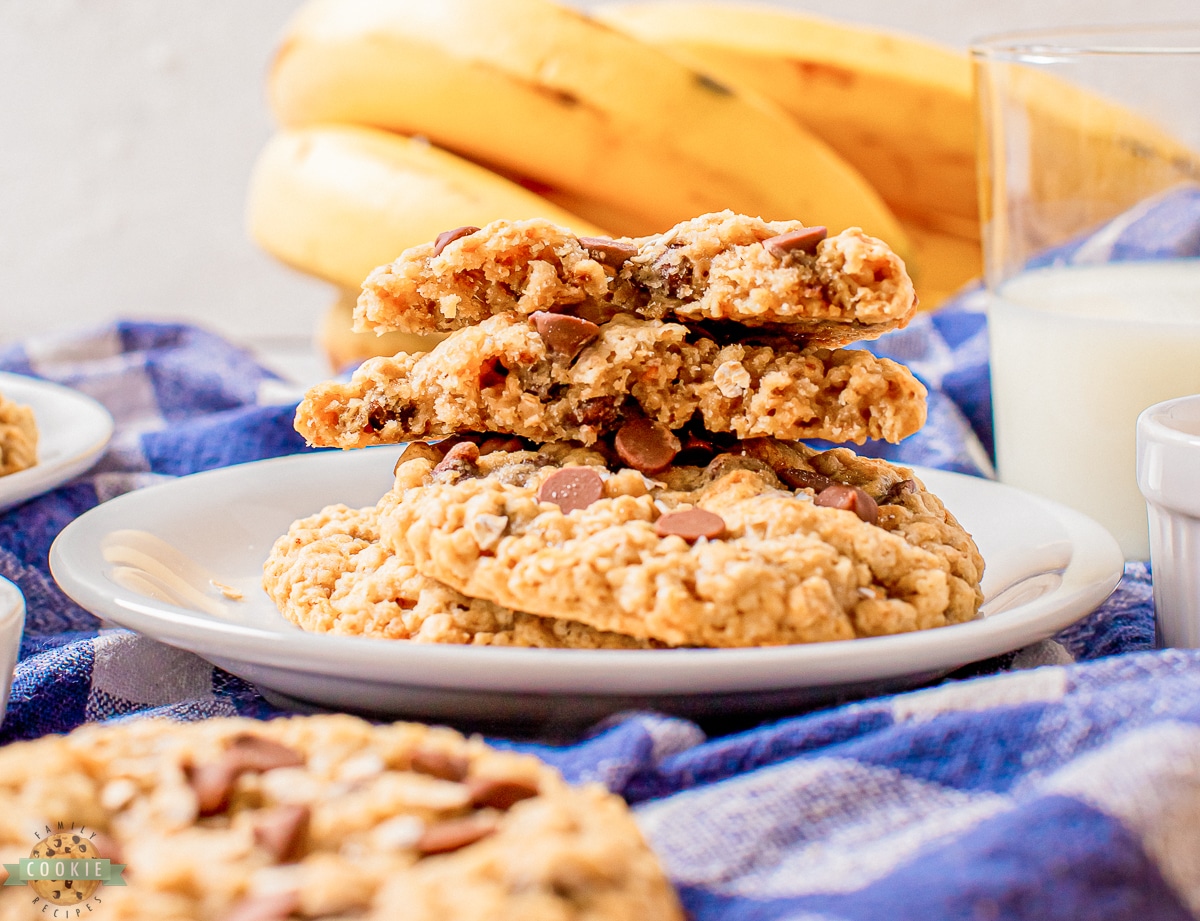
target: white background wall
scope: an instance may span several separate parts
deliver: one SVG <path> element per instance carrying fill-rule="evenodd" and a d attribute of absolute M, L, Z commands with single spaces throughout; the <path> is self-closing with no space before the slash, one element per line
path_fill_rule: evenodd
<path fill-rule="evenodd" d="M 244 233 L 242 215 L 245 186 L 254 157 L 272 129 L 264 101 L 263 80 L 276 39 L 298 0 L 0 0 L 0 342 L 42 330 L 87 325 L 122 316 L 192 320 L 241 340 L 309 336 L 331 295 L 325 286 L 279 266 L 255 249 Z M 776 0 L 801 10 L 909 31 L 960 47 L 983 33 L 1030 27 L 1200 18 L 1195 0 L 908 0 L 860 0 L 851 7 L 842 0 Z M 596 0 L 574 0 L 586 8 Z"/>

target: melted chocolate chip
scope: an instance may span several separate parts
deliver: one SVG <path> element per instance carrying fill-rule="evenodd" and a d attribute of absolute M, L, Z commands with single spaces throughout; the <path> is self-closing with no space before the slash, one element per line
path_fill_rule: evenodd
<path fill-rule="evenodd" d="M 831 478 L 815 471 L 794 467 L 781 467 L 775 471 L 780 480 L 793 489 L 811 489 L 818 494 L 835 482 Z"/>
<path fill-rule="evenodd" d="M 482 390 L 497 386 L 503 385 L 510 371 L 497 359 L 492 359 L 483 363 L 480 370 L 479 385 Z"/>
<path fill-rule="evenodd" d="M 691 431 L 684 434 L 682 449 L 675 459 L 677 464 L 692 466 L 705 466 L 717 455 L 719 449 L 713 440 L 699 436 Z"/>

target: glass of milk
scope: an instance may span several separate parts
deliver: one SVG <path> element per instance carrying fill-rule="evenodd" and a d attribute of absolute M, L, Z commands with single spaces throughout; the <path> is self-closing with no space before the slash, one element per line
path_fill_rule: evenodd
<path fill-rule="evenodd" d="M 1115 535 L 1128 559 L 1149 558 L 1146 508 L 1136 480 L 1136 420 L 1144 409 L 1163 400 L 1200 392 L 1200 24 L 1167 27 L 1098 28 L 1012 34 L 982 40 L 972 47 L 979 115 L 980 199 L 988 303 L 997 470 L 1002 481 L 1065 503 L 1095 518 Z"/>

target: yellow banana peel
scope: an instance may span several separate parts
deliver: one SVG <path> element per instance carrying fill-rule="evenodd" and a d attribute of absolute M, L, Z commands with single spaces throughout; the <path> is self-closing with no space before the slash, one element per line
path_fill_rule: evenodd
<path fill-rule="evenodd" d="M 735 90 L 658 50 L 551 0 L 313 0 L 302 8 L 288 29 L 269 76 L 268 95 L 277 117 L 289 127 L 324 122 L 356 123 L 420 135 L 477 163 L 523 176 L 594 205 L 593 214 L 626 214 L 618 232 L 656 232 L 701 213 L 729 208 L 771 219 L 797 219 L 835 229 L 858 225 L 904 252 L 907 245 L 901 226 L 874 188 L 844 159 L 779 108 L 754 95 Z"/>
<path fill-rule="evenodd" d="M 379 334 L 372 332 L 354 332 L 353 327 L 353 314 L 359 291 L 357 287 L 353 289 L 339 289 L 333 301 L 322 318 L 316 334 L 317 342 L 332 368 L 337 371 L 356 365 L 369 358 L 379 356 L 392 356 L 402 352 L 427 352 L 446 337 L 442 334 L 419 335 L 395 332 Z"/>
<path fill-rule="evenodd" d="M 748 88 L 777 103 L 859 170 L 903 221 L 949 235 L 979 238 L 971 64 L 966 54 L 917 38 L 782 9 L 684 0 L 669 2 L 604 4 L 594 11 L 597 18 L 644 41 L 670 51 L 681 60 L 735 86 Z"/>
<path fill-rule="evenodd" d="M 933 309 L 965 286 L 981 277 L 983 256 L 979 238 L 968 238 L 934 230 L 915 224 L 905 224 L 916 255 L 914 263 L 917 268 L 911 273 L 919 301 L 919 308 L 923 310 Z"/>
<path fill-rule="evenodd" d="M 355 291 L 372 269 L 395 259 L 406 248 L 435 238 L 439 232 L 465 225 L 481 226 L 498 218 L 523 219 L 541 216 L 585 235 L 607 235 L 607 231 L 564 210 L 511 181 L 424 142 L 377 129 L 343 125 L 325 125 L 280 132 L 262 150 L 254 168 L 248 194 L 247 217 L 251 236 L 263 249 L 296 268 Z"/>

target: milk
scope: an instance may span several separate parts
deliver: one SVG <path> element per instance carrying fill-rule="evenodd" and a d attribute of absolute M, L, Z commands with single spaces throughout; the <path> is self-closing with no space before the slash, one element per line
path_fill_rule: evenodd
<path fill-rule="evenodd" d="M 1190 259 L 1033 270 L 1014 277 L 1000 288 L 988 307 L 998 472 L 1002 481 L 1067 504 L 1093 517 L 1113 533 L 1128 559 L 1149 558 L 1146 509 L 1136 481 L 1135 425 L 1138 413 L 1156 402 L 1200 392 L 1200 260 Z"/>

